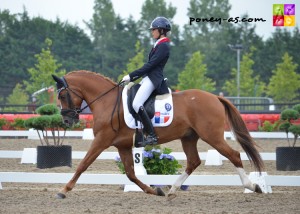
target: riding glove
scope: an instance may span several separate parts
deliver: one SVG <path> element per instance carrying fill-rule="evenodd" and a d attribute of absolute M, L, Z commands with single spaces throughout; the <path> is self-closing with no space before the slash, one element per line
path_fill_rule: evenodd
<path fill-rule="evenodd" d="M 122 82 L 124 82 L 126 83 L 130 82 L 130 77 L 131 76 L 127 75 L 123 77 Z"/>

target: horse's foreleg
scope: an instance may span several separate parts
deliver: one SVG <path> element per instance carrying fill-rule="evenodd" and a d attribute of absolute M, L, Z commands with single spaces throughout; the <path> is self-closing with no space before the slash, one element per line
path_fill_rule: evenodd
<path fill-rule="evenodd" d="M 175 193 L 177 189 L 181 187 L 181 186 L 184 182 L 191 174 L 201 163 L 201 162 L 196 145 L 197 145 L 197 143 L 198 137 L 194 136 L 193 137 L 183 138 L 181 140 L 184 153 L 185 152 L 187 159 L 187 166 L 184 173 L 182 173 L 172 186 L 168 193 L 168 199 L 170 200 L 176 197 L 176 195 Z"/>
<path fill-rule="evenodd" d="M 163 196 L 164 194 L 162 191 L 156 190 L 153 189 L 140 181 L 136 176 L 134 171 L 134 167 L 132 149 L 130 148 L 131 149 L 125 148 L 127 149 L 118 149 L 119 153 L 121 159 L 123 164 L 124 164 L 125 172 L 129 180 L 136 184 L 138 186 L 146 193 L 150 194 Z"/>
<path fill-rule="evenodd" d="M 89 150 L 82 161 L 80 163 L 77 168 L 75 173 L 72 178 L 65 186 L 57 195 L 57 199 L 58 198 L 62 199 L 66 197 L 66 193 L 72 190 L 74 187 L 81 174 L 90 166 L 105 148 L 99 148 L 93 143 Z"/>

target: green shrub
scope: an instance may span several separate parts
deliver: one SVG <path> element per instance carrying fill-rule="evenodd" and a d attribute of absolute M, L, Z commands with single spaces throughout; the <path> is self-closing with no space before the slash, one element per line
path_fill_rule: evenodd
<path fill-rule="evenodd" d="M 24 121 L 24 126 L 29 129 L 34 128 L 35 130 L 34 123 L 35 117 L 32 117 Z"/>
<path fill-rule="evenodd" d="M 286 109 L 282 111 L 280 116 L 282 123 L 279 127 L 279 129 L 285 131 L 286 133 L 287 139 L 289 146 L 291 146 L 288 135 L 289 132 L 292 132 L 294 135 L 294 141 L 292 145 L 294 147 L 298 138 L 300 134 L 300 125 L 293 125 L 291 122 L 291 120 L 297 120 L 300 116 L 299 109 L 300 111 L 300 104 L 298 104 L 294 106 L 293 109 Z"/>
<path fill-rule="evenodd" d="M 44 116 L 36 117 L 35 118 L 33 123 L 34 125 L 34 127 L 31 127 L 37 130 L 44 130 L 48 128 L 50 128 L 51 122 L 51 117 L 47 115 L 42 115 Z"/>
<path fill-rule="evenodd" d="M 280 123 L 279 130 L 285 131 L 287 134 L 291 125 L 291 123 L 287 122 L 283 122 L 281 125 Z"/>
<path fill-rule="evenodd" d="M 53 143 L 55 146 L 59 146 L 63 144 L 63 140 L 64 139 L 59 136 L 59 129 L 64 129 L 64 136 L 67 128 L 63 121 L 62 117 L 59 113 L 59 109 L 53 104 L 47 104 L 43 106 L 42 106 L 37 109 L 37 111 L 40 115 L 40 116 L 32 118 L 27 119 L 24 123 L 27 128 L 32 128 L 38 131 L 41 130 L 41 135 L 39 131 L 38 134 L 42 145 L 47 144 L 45 145 L 50 145 L 50 139 L 53 139 Z M 51 131 L 52 135 L 49 136 L 49 135 L 46 130 Z M 41 136 L 42 133 L 43 139 Z"/>
<path fill-rule="evenodd" d="M 264 121 L 263 125 L 260 127 L 259 128 L 260 131 L 271 132 L 274 130 L 274 125 L 269 121 Z"/>
<path fill-rule="evenodd" d="M 289 121 L 291 120 L 295 120 L 299 118 L 299 112 L 293 109 L 286 109 L 282 111 L 281 114 L 280 118 L 281 120 L 285 120 Z"/>
<path fill-rule="evenodd" d="M 50 123 L 49 127 L 52 128 L 58 128 L 56 129 L 61 128 L 66 129 L 66 127 L 64 123 L 63 122 L 62 116 L 58 114 L 54 114 L 56 115 L 51 115 L 50 118 Z"/>
<path fill-rule="evenodd" d="M 24 129 L 25 127 L 25 123 L 24 125 L 25 120 L 21 118 L 15 118 L 12 124 L 11 124 L 15 129 L 19 130 L 20 129 Z"/>
<path fill-rule="evenodd" d="M 36 112 L 41 115 L 50 115 L 59 114 L 60 111 L 59 111 L 58 107 L 54 104 L 45 104 L 47 105 L 40 106 L 40 107 L 36 109 Z"/>
<path fill-rule="evenodd" d="M 296 104 L 298 105 L 294 105 L 292 108 L 297 111 L 298 111 L 299 115 L 300 113 L 300 104 Z"/>
<path fill-rule="evenodd" d="M 7 124 L 7 120 L 4 118 L 0 118 L 0 130 L 3 128 L 1 127 Z"/>

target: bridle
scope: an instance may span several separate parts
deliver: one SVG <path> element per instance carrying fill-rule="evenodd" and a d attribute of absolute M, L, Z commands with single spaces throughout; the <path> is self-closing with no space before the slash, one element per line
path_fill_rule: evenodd
<path fill-rule="evenodd" d="M 89 103 L 87 103 L 84 107 L 80 108 L 76 107 L 73 102 L 70 95 L 70 92 L 81 99 L 83 102 L 84 98 L 78 94 L 75 90 L 70 88 L 65 78 L 63 77 L 61 78 L 63 85 L 63 86 L 57 89 L 57 93 L 58 99 L 60 99 L 62 90 L 66 90 L 67 92 L 67 97 L 68 109 L 61 109 L 61 115 L 67 117 L 74 119 L 79 119 L 79 114 L 84 110 L 89 107 L 95 102 L 116 88 L 118 88 L 118 93 L 117 98 L 111 117 L 111 123 L 112 129 L 116 132 L 117 132 L 120 126 L 119 110 L 120 104 L 120 93 L 119 89 L 124 83 L 125 82 L 121 81 L 116 85 L 111 88 L 107 91 L 99 95 L 95 98 Z M 117 106 L 118 113 L 118 117 L 119 125 L 118 129 L 113 128 L 112 119 L 116 109 Z"/>

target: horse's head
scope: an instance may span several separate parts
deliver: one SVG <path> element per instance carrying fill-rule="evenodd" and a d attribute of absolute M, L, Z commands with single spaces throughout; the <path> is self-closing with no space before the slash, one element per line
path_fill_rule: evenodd
<path fill-rule="evenodd" d="M 79 122 L 79 114 L 81 111 L 81 105 L 83 101 L 83 98 L 79 91 L 70 88 L 65 78 L 64 77 L 60 78 L 54 75 L 52 75 L 53 78 L 56 82 L 58 99 L 60 100 L 61 106 L 61 114 L 63 118 L 64 123 L 69 127 Z"/>

